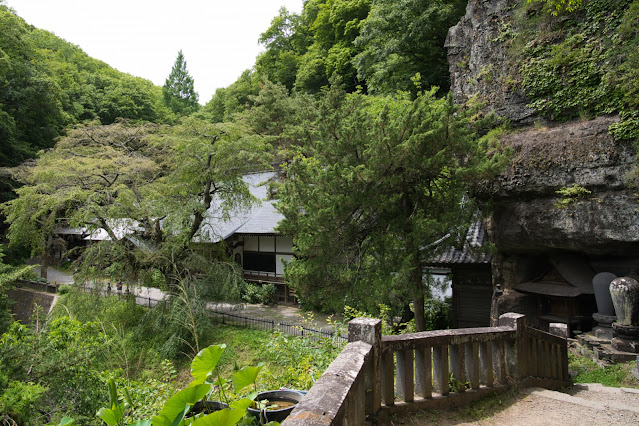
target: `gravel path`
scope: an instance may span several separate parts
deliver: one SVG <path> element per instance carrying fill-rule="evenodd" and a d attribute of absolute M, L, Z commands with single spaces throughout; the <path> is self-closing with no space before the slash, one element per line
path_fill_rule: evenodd
<path fill-rule="evenodd" d="M 479 420 L 474 419 L 477 415 L 472 406 L 452 411 L 438 411 L 426 410 L 416 413 L 397 416 L 391 420 L 391 425 L 425 425 L 430 424 L 446 426 L 451 425 L 480 425 L 485 426 L 528 425 L 532 426 L 551 425 L 571 426 L 594 425 L 598 426 L 619 425 L 639 425 L 639 390 L 627 388 L 609 388 L 599 384 L 580 384 L 572 387 L 563 392 L 552 391 L 539 388 L 529 388 L 520 390 L 515 397 L 505 399 L 504 404 L 493 412 L 483 413 L 486 418 Z"/>

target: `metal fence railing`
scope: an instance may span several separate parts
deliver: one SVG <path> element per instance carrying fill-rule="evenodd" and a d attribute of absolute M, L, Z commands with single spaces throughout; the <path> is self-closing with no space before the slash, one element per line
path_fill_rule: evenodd
<path fill-rule="evenodd" d="M 318 342 L 318 341 L 331 340 L 338 343 L 348 343 L 348 333 L 311 328 L 303 325 L 252 317 L 208 307 L 207 312 L 212 319 L 220 323 L 230 325 L 248 327 L 268 331 L 276 331 Z M 81 285 L 77 286 L 85 291 L 98 293 L 102 296 L 112 295 L 122 298 L 131 297 L 135 298 L 135 304 L 152 308 L 160 304 L 164 304 L 165 309 L 168 305 L 168 300 L 166 297 L 159 299 L 130 292 L 126 286 L 124 290 L 108 290 L 104 288 L 96 288 L 92 286 Z"/>

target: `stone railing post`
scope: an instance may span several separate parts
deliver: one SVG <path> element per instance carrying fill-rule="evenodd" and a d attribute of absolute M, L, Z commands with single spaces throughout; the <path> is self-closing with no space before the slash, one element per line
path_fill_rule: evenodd
<path fill-rule="evenodd" d="M 501 315 L 499 318 L 499 326 L 507 326 L 516 329 L 515 356 L 517 358 L 507 360 L 507 364 L 515 364 L 514 375 L 516 380 L 521 380 L 529 375 L 529 356 L 528 339 L 526 333 L 526 324 L 525 315 L 514 313 L 507 313 Z M 508 355 L 512 357 L 513 353 Z"/>
<path fill-rule="evenodd" d="M 365 373 L 365 389 L 366 393 L 365 402 L 367 415 L 375 415 L 381 407 L 381 359 L 382 355 L 381 340 L 381 320 L 368 318 L 355 318 L 348 323 L 349 342 L 362 341 L 369 344 L 373 347 L 373 354 Z"/>

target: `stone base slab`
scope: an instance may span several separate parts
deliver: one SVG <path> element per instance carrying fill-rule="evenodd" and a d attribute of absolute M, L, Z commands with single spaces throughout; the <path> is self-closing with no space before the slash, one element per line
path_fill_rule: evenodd
<path fill-rule="evenodd" d="M 610 339 L 602 339 L 597 337 L 591 331 L 578 336 L 577 339 L 576 344 L 584 348 L 590 349 L 593 352 L 595 359 L 605 364 L 612 364 L 632 361 L 637 359 L 637 353 L 623 351 L 613 348 Z M 584 355 L 590 355 L 584 351 L 580 351 Z"/>

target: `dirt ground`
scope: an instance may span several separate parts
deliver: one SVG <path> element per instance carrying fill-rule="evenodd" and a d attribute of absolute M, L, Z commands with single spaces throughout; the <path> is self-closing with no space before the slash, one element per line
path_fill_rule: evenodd
<path fill-rule="evenodd" d="M 563 392 L 558 392 L 537 388 L 529 388 L 485 399 L 462 409 L 442 411 L 434 410 L 425 410 L 410 414 L 391 417 L 390 425 L 440 425 L 444 426 L 453 425 L 560 425 L 564 426 L 601 425 L 639 425 L 639 390 L 626 388 L 608 388 L 598 384 L 582 384 L 571 387 Z"/>

